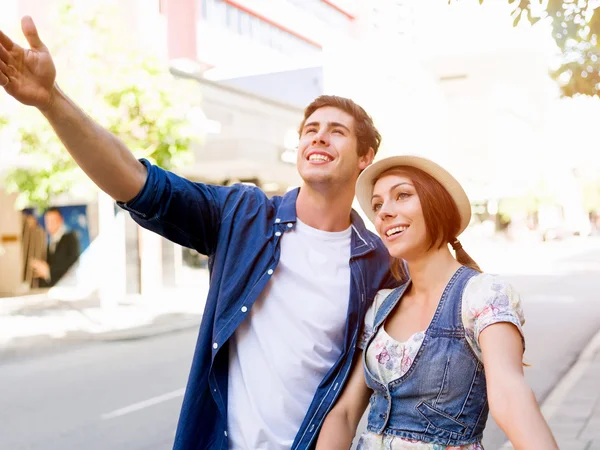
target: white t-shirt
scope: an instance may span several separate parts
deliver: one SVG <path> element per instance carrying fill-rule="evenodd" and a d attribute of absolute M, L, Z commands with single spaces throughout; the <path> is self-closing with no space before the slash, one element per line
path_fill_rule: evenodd
<path fill-rule="evenodd" d="M 350 285 L 350 250 L 351 228 L 341 232 L 325 232 L 308 226 L 298 220 L 295 229 L 282 235 L 280 261 L 271 279 L 230 341 L 228 392 L 228 426 L 229 448 L 235 450 L 289 450 L 308 409 L 319 384 L 341 354 L 348 308 Z"/>

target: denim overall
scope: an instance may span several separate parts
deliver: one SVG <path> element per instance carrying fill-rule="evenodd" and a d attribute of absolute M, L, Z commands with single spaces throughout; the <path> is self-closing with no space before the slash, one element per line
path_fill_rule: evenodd
<path fill-rule="evenodd" d="M 366 383 L 373 391 L 367 429 L 374 433 L 392 435 L 407 439 L 449 446 L 461 446 L 481 441 L 488 414 L 488 406 L 484 368 L 465 338 L 461 310 L 463 293 L 468 280 L 479 273 L 462 265 L 447 284 L 432 320 L 425 333 L 424 340 L 410 368 L 404 376 L 385 385 L 370 373 L 366 361 L 366 350 L 389 314 L 399 302 L 410 281 L 392 291 L 383 302 L 376 314 L 373 332 L 363 353 Z"/>

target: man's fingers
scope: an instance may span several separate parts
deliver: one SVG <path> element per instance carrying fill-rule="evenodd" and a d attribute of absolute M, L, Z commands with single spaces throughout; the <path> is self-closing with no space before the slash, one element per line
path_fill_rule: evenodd
<path fill-rule="evenodd" d="M 0 72 L 0 87 L 4 88 L 8 86 L 10 84 L 10 80 L 4 73 Z"/>
<path fill-rule="evenodd" d="M 0 71 L 4 72 L 6 75 L 8 72 L 8 66 L 1 57 L 0 59 Z M 0 55 L 2 50 L 0 46 Z"/>
<path fill-rule="evenodd" d="M 11 39 L 0 30 L 0 47 L 4 47 L 7 50 L 11 50 L 14 45 L 14 44 Z"/>
<path fill-rule="evenodd" d="M 38 32 L 33 20 L 30 16 L 23 16 L 21 23 L 23 32 L 29 44 L 32 49 L 40 50 L 45 48 L 45 46 L 39 37 Z"/>
<path fill-rule="evenodd" d="M 10 55 L 5 47 L 1 44 L 0 45 L 0 61 L 5 62 L 3 63 L 8 64 L 10 60 Z"/>

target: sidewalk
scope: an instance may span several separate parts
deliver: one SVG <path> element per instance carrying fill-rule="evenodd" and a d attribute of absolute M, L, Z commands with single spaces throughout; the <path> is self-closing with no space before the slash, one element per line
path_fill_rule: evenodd
<path fill-rule="evenodd" d="M 199 327 L 208 289 L 208 274 L 197 281 L 197 285 L 163 290 L 151 296 L 126 296 L 117 305 L 110 307 L 101 307 L 98 299 L 66 301 L 52 299 L 48 294 L 0 299 L 0 359 L 69 344 L 91 341 L 111 341 L 143 338 L 180 330 Z"/>
<path fill-rule="evenodd" d="M 600 450 L 600 332 L 598 332 L 580 356 L 577 362 L 555 388 L 543 405 L 543 410 L 557 439 L 560 449 L 571 450 Z"/>
<path fill-rule="evenodd" d="M 600 450 L 600 330 L 594 337 L 580 355 L 577 361 L 554 388 L 542 405 L 542 411 L 551 428 L 561 450 Z M 508 443 L 501 448 L 505 450 L 514 448 Z"/>

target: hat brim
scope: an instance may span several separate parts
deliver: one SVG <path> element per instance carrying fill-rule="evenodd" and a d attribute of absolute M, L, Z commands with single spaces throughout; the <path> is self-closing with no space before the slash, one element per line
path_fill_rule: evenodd
<path fill-rule="evenodd" d="M 446 170 L 434 162 L 426 158 L 410 155 L 402 155 L 400 156 L 394 156 L 383 159 L 372 164 L 361 173 L 357 181 L 356 188 L 356 196 L 360 206 L 370 221 L 375 222 L 376 213 L 372 209 L 372 196 L 374 184 L 380 175 L 390 169 L 400 166 L 414 167 L 427 173 L 439 182 L 448 192 L 456 204 L 461 218 L 461 223 L 457 236 L 461 234 L 469 225 L 471 218 L 471 207 L 470 202 L 466 193 L 458 181 Z"/>

